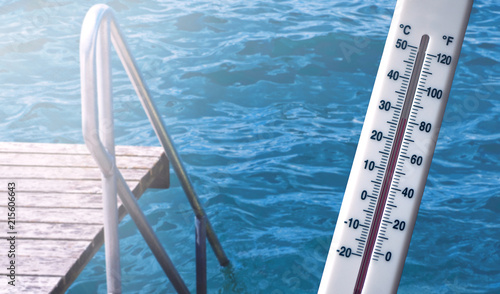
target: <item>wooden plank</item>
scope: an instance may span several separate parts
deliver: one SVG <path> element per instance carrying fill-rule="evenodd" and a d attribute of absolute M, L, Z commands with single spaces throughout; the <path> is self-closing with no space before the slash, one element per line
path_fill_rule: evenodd
<path fill-rule="evenodd" d="M 63 144 L 41 143 L 0 142 L 0 153 L 7 153 L 50 154 L 75 155 L 79 154 L 88 156 L 89 152 L 86 146 L 82 144 Z M 152 157 L 157 158 L 159 154 L 163 151 L 163 147 L 151 147 L 123 146 L 119 145 L 115 147 L 115 154 L 118 156 L 123 156 L 127 155 L 137 157 Z"/>
<path fill-rule="evenodd" d="M 40 208 L 25 207 L 17 209 L 16 222 L 23 223 L 23 222 L 38 223 L 57 223 L 90 224 L 98 225 L 103 223 L 103 216 L 102 209 L 84 209 L 74 208 L 70 209 L 62 208 L 48 208 L 44 207 Z M 0 215 L 7 215 L 7 207 L 0 207 Z"/>
<path fill-rule="evenodd" d="M 87 241 L 74 240 L 70 241 L 66 240 L 40 240 L 24 239 L 16 243 L 18 253 L 19 261 L 25 257 L 35 258 L 39 257 L 48 258 L 59 258 L 62 256 L 77 258 L 81 252 L 83 250 L 87 247 L 88 243 Z M 0 242 L 0 248 L 7 251 L 8 242 Z M 0 273 L 6 273 L 5 270 L 0 268 Z M 57 273 L 53 272 L 52 275 L 60 275 Z M 27 272 L 22 274 L 27 275 Z"/>
<path fill-rule="evenodd" d="M 60 193 L 73 193 L 94 194 L 101 193 L 101 180 L 57 180 L 35 179 L 21 179 L 19 180 L 15 180 L 16 184 L 16 189 L 19 193 L 30 192 Z M 132 190 L 140 181 L 129 181 L 128 184 Z M 13 180 L 9 178 L 10 179 L 3 179 L 7 181 Z"/>
<path fill-rule="evenodd" d="M 87 225 L 64 223 L 36 223 L 18 222 L 16 228 L 17 233 L 15 238 L 22 239 L 47 240 L 69 240 L 92 241 L 102 228 L 102 224 L 96 225 Z M 5 221 L 0 224 L 1 229 L 0 232 L 0 239 L 4 239 L 10 236 L 4 228 L 7 226 Z"/>
<path fill-rule="evenodd" d="M 84 145 L 64 144 L 0 143 L 0 181 L 6 183 L 14 180 L 16 184 L 16 240 L 17 250 L 16 257 L 18 290 L 28 293 L 64 293 L 103 243 L 103 220 L 100 171 Z M 149 188 L 167 188 L 169 184 L 169 163 L 161 148 L 151 147 L 116 146 L 117 164 L 133 193 L 138 198 Z M 0 203 L 0 215 L 7 215 L 7 203 Z M 125 208 L 118 202 L 120 221 L 126 214 Z M 9 242 L 0 242 L 0 250 L 5 253 Z M 5 239 L 10 236 L 6 230 L 0 230 L 0 238 Z M 0 267 L 0 276 L 6 279 L 7 268 Z M 5 265 L 8 261 L 7 256 L 0 256 L 0 262 Z M 7 226 L 6 219 L 0 219 L 0 227 Z"/>
<path fill-rule="evenodd" d="M 5 276 L 0 279 L 0 283 L 5 286 L 0 287 L 0 293 L 3 294 L 32 293 L 48 293 L 51 291 L 61 278 L 62 277 L 44 276 L 16 276 L 16 287 L 7 286 L 7 280 Z"/>
<path fill-rule="evenodd" d="M 25 208 L 23 207 L 54 208 L 65 208 L 69 209 L 74 208 L 88 208 L 101 209 L 103 206 L 102 193 L 91 194 L 73 193 L 28 192 L 24 193 L 16 200 L 16 207 Z M 8 203 L 0 203 L 0 207 L 6 207 Z M 121 200 L 117 196 L 118 206 L 121 206 Z"/>
<path fill-rule="evenodd" d="M 98 167 L 90 155 L 77 155 L 55 154 L 22 154 L 14 155 L 11 153 L 0 153 L 0 166 L 17 166 L 32 167 L 36 166 L 43 167 Z M 120 169 L 129 169 L 133 168 L 142 169 L 149 169 L 157 160 L 157 158 L 149 157 L 125 156 L 117 156 L 117 167 Z"/>
<path fill-rule="evenodd" d="M 16 200 L 16 206 L 22 209 L 24 207 L 37 207 L 60 208 L 102 208 L 102 195 L 99 193 L 94 194 L 90 193 L 83 193 L 39 192 L 22 192 Z M 4 201 L 0 202 L 0 206 L 5 206 L 8 204 Z"/>
<path fill-rule="evenodd" d="M 16 255 L 16 275 L 31 276 L 44 276 L 51 272 L 51 276 L 57 276 L 62 277 L 69 272 L 74 262 L 80 256 L 70 256 L 65 251 L 61 244 L 51 250 L 59 252 L 60 256 L 56 257 L 37 256 L 35 252 L 33 255 Z M 0 257 L 0 264 L 8 264 L 9 260 L 6 256 L 4 257 Z M 0 276 L 5 276 L 8 272 L 5 266 L 0 269 Z M 80 252 L 86 249 L 82 245 L 78 251 Z M 79 241 L 86 246 L 89 243 L 86 241 Z M 23 243 L 21 242 L 17 242 L 18 246 L 21 247 Z M 36 240 L 38 245 L 42 240 Z"/>
<path fill-rule="evenodd" d="M 69 270 L 74 262 L 88 246 L 89 241 L 75 241 L 53 240 L 32 240 L 26 239 L 16 241 L 16 274 L 28 276 L 29 275 L 48 275 L 49 272 L 51 276 L 64 276 Z M 0 248 L 1 252 L 8 252 L 8 242 L 0 242 Z M 5 255 L 0 255 L 0 263 L 5 266 L 8 262 L 8 257 Z M 0 269 L 0 276 L 8 274 L 7 268 L 3 265 Z"/>
<path fill-rule="evenodd" d="M 31 166 L 30 168 L 26 168 L 26 166 L 0 166 L 0 175 L 8 175 L 8 178 L 15 179 L 30 179 L 75 180 L 101 180 L 101 173 L 98 167 L 79 168 L 71 167 L 61 167 Z M 133 169 L 122 169 L 120 171 L 126 180 L 132 180 L 137 181 L 141 179 L 144 174 L 148 172 L 149 169 L 141 168 L 135 168 Z"/>

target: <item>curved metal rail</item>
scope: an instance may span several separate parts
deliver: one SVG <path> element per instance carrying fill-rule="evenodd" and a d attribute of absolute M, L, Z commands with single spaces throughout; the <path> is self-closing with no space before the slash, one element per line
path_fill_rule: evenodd
<path fill-rule="evenodd" d="M 121 293 L 118 235 L 117 231 L 118 225 L 116 193 L 117 193 L 155 256 L 175 288 L 180 293 L 190 293 L 139 207 L 136 200 L 116 166 L 114 152 L 114 136 L 110 54 L 110 40 L 123 65 L 159 140 L 177 176 L 195 214 L 197 219 L 205 222 L 207 238 L 221 266 L 229 265 L 229 261 L 209 221 L 169 135 L 151 99 L 148 89 L 141 76 L 124 40 L 123 36 L 116 22 L 112 9 L 105 4 L 94 5 L 88 12 L 82 26 L 80 44 L 82 119 L 82 129 L 85 142 L 92 155 L 98 164 L 102 174 L 103 196 L 103 205 L 105 217 L 105 249 L 108 293 Z"/>

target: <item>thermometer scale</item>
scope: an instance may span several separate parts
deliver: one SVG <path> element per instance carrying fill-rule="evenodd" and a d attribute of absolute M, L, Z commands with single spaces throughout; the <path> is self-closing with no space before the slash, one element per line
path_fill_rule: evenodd
<path fill-rule="evenodd" d="M 361 293 L 365 294 L 396 293 L 398 287 L 431 162 L 470 14 L 473 0 L 398 0 L 395 10 L 358 145 L 318 293 Z"/>

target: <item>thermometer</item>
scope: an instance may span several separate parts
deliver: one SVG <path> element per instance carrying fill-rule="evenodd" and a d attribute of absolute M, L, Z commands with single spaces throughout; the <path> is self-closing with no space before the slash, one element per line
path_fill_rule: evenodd
<path fill-rule="evenodd" d="M 472 6 L 473 0 L 398 0 L 380 64 L 338 219 L 318 293 L 377 293 L 396 293 L 398 287 L 435 147 L 458 60 Z"/>

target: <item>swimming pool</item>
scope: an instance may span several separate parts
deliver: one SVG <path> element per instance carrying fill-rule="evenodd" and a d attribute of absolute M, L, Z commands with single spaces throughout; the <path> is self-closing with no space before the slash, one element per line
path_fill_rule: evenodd
<path fill-rule="evenodd" d="M 391 17 L 395 0 L 383 5 L 375 1 L 132 1 L 115 0 L 106 2 L 113 8 L 133 53 L 146 79 L 158 108 L 176 144 L 216 231 L 232 263 L 232 268 L 221 269 L 210 251 L 208 265 L 209 293 L 313 293 L 317 290 Z M 493 1 L 476 1 L 474 7 L 401 283 L 399 293 L 498 293 L 500 289 L 500 136 L 497 131 L 499 124 L 500 5 Z M 2 1 L 0 24 L 0 141 L 81 143 L 78 44 L 81 23 L 86 12 L 96 1 L 65 2 L 64 1 Z M 190 289 L 194 291 L 194 231 L 193 216 L 177 182 L 173 178 L 172 189 L 148 191 L 140 203 Z M 164 293 L 172 289 L 132 222 L 127 217 L 120 227 L 123 285 L 124 293 Z M 114 77 L 117 144 L 140 145 L 158 145 L 155 135 L 123 71 L 115 58 Z M 69 293 L 105 293 L 104 255 L 101 249 L 70 289 Z"/>

